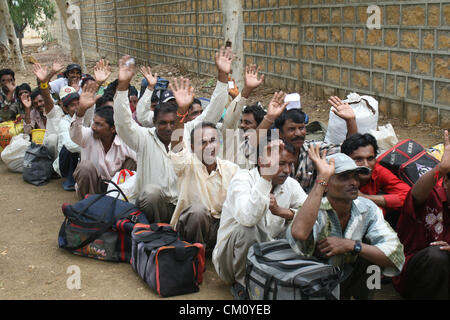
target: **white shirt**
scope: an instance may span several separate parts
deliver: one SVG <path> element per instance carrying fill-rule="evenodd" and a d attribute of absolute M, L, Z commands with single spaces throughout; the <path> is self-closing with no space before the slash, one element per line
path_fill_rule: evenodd
<path fill-rule="evenodd" d="M 62 77 L 60 78 L 59 78 L 50 82 L 49 85 L 51 90 L 51 94 L 53 94 L 55 93 L 59 95 L 61 88 L 68 86 L 68 78 Z M 81 94 L 81 86 L 82 80 L 80 80 L 78 85 L 80 89 L 79 89 L 78 93 Z"/>
<path fill-rule="evenodd" d="M 53 165 L 54 170 L 60 175 L 59 164 L 59 153 L 64 145 L 68 151 L 72 153 L 80 153 L 81 151 L 80 147 L 75 143 L 74 143 L 70 137 L 70 129 L 72 118 L 68 113 L 60 120 L 59 127 L 58 137 L 57 152 L 57 157 L 54 162 Z"/>
<path fill-rule="evenodd" d="M 260 229 L 266 231 L 269 239 L 275 239 L 281 236 L 283 232 L 287 229 L 288 221 L 278 216 L 272 214 L 269 209 L 272 184 L 268 181 L 260 176 L 258 169 L 255 168 L 251 170 L 245 170 L 241 169 L 236 173 L 231 182 L 228 189 L 226 199 L 223 205 L 221 218 L 217 236 L 217 242 L 213 252 L 212 259 L 216 269 L 221 267 L 218 264 L 218 259 L 234 229 L 239 225 L 247 227 L 252 227 L 258 225 Z M 289 208 L 295 213 L 302 204 L 306 200 L 307 196 L 297 181 L 292 178 L 288 177 L 285 182 L 274 189 L 273 193 L 279 206 L 283 208 Z"/>
<path fill-rule="evenodd" d="M 126 144 L 136 152 L 137 161 L 136 184 L 135 186 L 136 192 L 140 192 L 148 184 L 155 184 L 161 186 L 164 197 L 171 203 L 176 205 L 178 196 L 177 187 L 177 177 L 167 151 L 162 141 L 157 137 L 156 128 L 147 128 L 139 126 L 132 118 L 131 110 L 129 106 L 128 91 L 117 91 L 114 100 L 114 120 L 117 133 Z"/>

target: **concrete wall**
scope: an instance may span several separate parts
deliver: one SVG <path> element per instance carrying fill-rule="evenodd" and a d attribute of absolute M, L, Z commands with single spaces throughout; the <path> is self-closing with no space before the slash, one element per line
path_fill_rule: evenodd
<path fill-rule="evenodd" d="M 380 112 L 393 117 L 403 118 L 411 125 L 423 122 L 450 129 L 450 71 L 449 66 L 450 26 L 450 1 L 431 1 L 321 0 L 242 0 L 245 33 L 244 40 L 245 63 L 257 63 L 266 75 L 266 84 L 285 90 L 311 91 L 321 99 L 335 93 L 342 97 L 352 91 L 375 96 L 380 102 Z M 81 7 L 82 36 L 85 49 L 113 59 L 128 53 L 142 63 L 157 64 L 161 63 L 176 64 L 199 74 L 215 75 L 213 57 L 215 50 L 223 44 L 221 0 L 149 0 L 145 1 L 127 0 L 85 0 L 72 2 Z M 371 4 L 380 7 L 381 29 L 370 30 L 367 26 L 368 15 L 367 9 Z M 67 39 L 61 24 L 56 23 L 54 35 L 66 45 Z"/>

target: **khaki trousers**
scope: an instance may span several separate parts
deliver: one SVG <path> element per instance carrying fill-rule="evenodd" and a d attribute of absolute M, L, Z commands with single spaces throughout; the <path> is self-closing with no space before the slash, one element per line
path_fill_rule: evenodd
<path fill-rule="evenodd" d="M 160 222 L 169 224 L 176 206 L 170 203 L 163 193 L 161 187 L 155 184 L 147 184 L 144 188 L 138 195 L 135 202 L 136 207 L 140 209 L 146 216 L 150 224 L 151 223 L 156 223 Z"/>

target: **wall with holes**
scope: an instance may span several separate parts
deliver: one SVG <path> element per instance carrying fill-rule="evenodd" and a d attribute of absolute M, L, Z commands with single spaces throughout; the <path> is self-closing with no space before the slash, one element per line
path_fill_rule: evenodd
<path fill-rule="evenodd" d="M 374 96 L 380 101 L 380 112 L 393 117 L 402 118 L 410 124 L 424 122 L 450 129 L 450 1 L 431 0 L 427 1 L 324 0 L 242 0 L 245 33 L 244 38 L 245 63 L 257 63 L 266 75 L 266 84 L 288 91 L 310 91 L 321 99 L 333 94 L 344 97 L 351 91 Z M 190 71 L 205 75 L 216 75 L 213 61 L 214 51 L 224 43 L 220 0 L 84 0 L 71 2 L 81 8 L 81 33 L 85 50 L 96 52 L 113 60 L 125 54 L 131 55 L 140 63 L 158 64 L 163 63 L 180 65 Z M 367 23 L 374 13 L 366 11 L 371 4 L 379 7 L 380 28 L 369 29 Z M 52 28 L 54 36 L 64 44 L 68 43 L 63 24 L 58 20 Z"/>

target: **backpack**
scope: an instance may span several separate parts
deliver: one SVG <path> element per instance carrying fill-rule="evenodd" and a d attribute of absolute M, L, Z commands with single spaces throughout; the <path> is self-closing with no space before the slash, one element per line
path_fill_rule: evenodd
<path fill-rule="evenodd" d="M 343 273 L 339 268 L 323 262 L 315 258 L 306 258 L 299 255 L 292 249 L 286 239 L 260 243 L 256 243 L 248 249 L 246 275 L 245 280 L 247 293 L 251 300 L 338 300 L 340 295 L 340 288 L 339 284 Z"/>
<path fill-rule="evenodd" d="M 168 224 L 163 223 L 143 224 L 137 223 L 132 232 L 132 255 L 131 264 L 133 269 L 149 286 L 152 290 L 162 297 L 166 297 L 196 292 L 200 291 L 198 285 L 202 282 L 205 263 L 205 250 L 203 245 L 199 243 L 193 244 L 180 240 L 177 232 Z"/>
<path fill-rule="evenodd" d="M 65 219 L 61 226 L 59 233 L 58 240 L 59 247 L 64 249 L 74 254 L 96 259 L 110 261 L 117 261 L 130 263 L 131 259 L 131 232 L 136 222 L 148 223 L 146 216 L 131 203 L 118 199 L 120 193 L 120 189 L 101 194 L 89 195 L 84 199 L 73 205 L 63 204 L 62 209 Z M 111 197 L 107 195 L 113 192 L 119 193 L 116 197 Z"/>
<path fill-rule="evenodd" d="M 440 161 L 426 151 L 424 147 L 412 139 L 407 139 L 398 143 L 394 146 L 378 157 L 377 162 L 395 174 L 398 178 L 406 183 L 410 186 L 413 186 L 421 176 L 436 166 Z"/>

